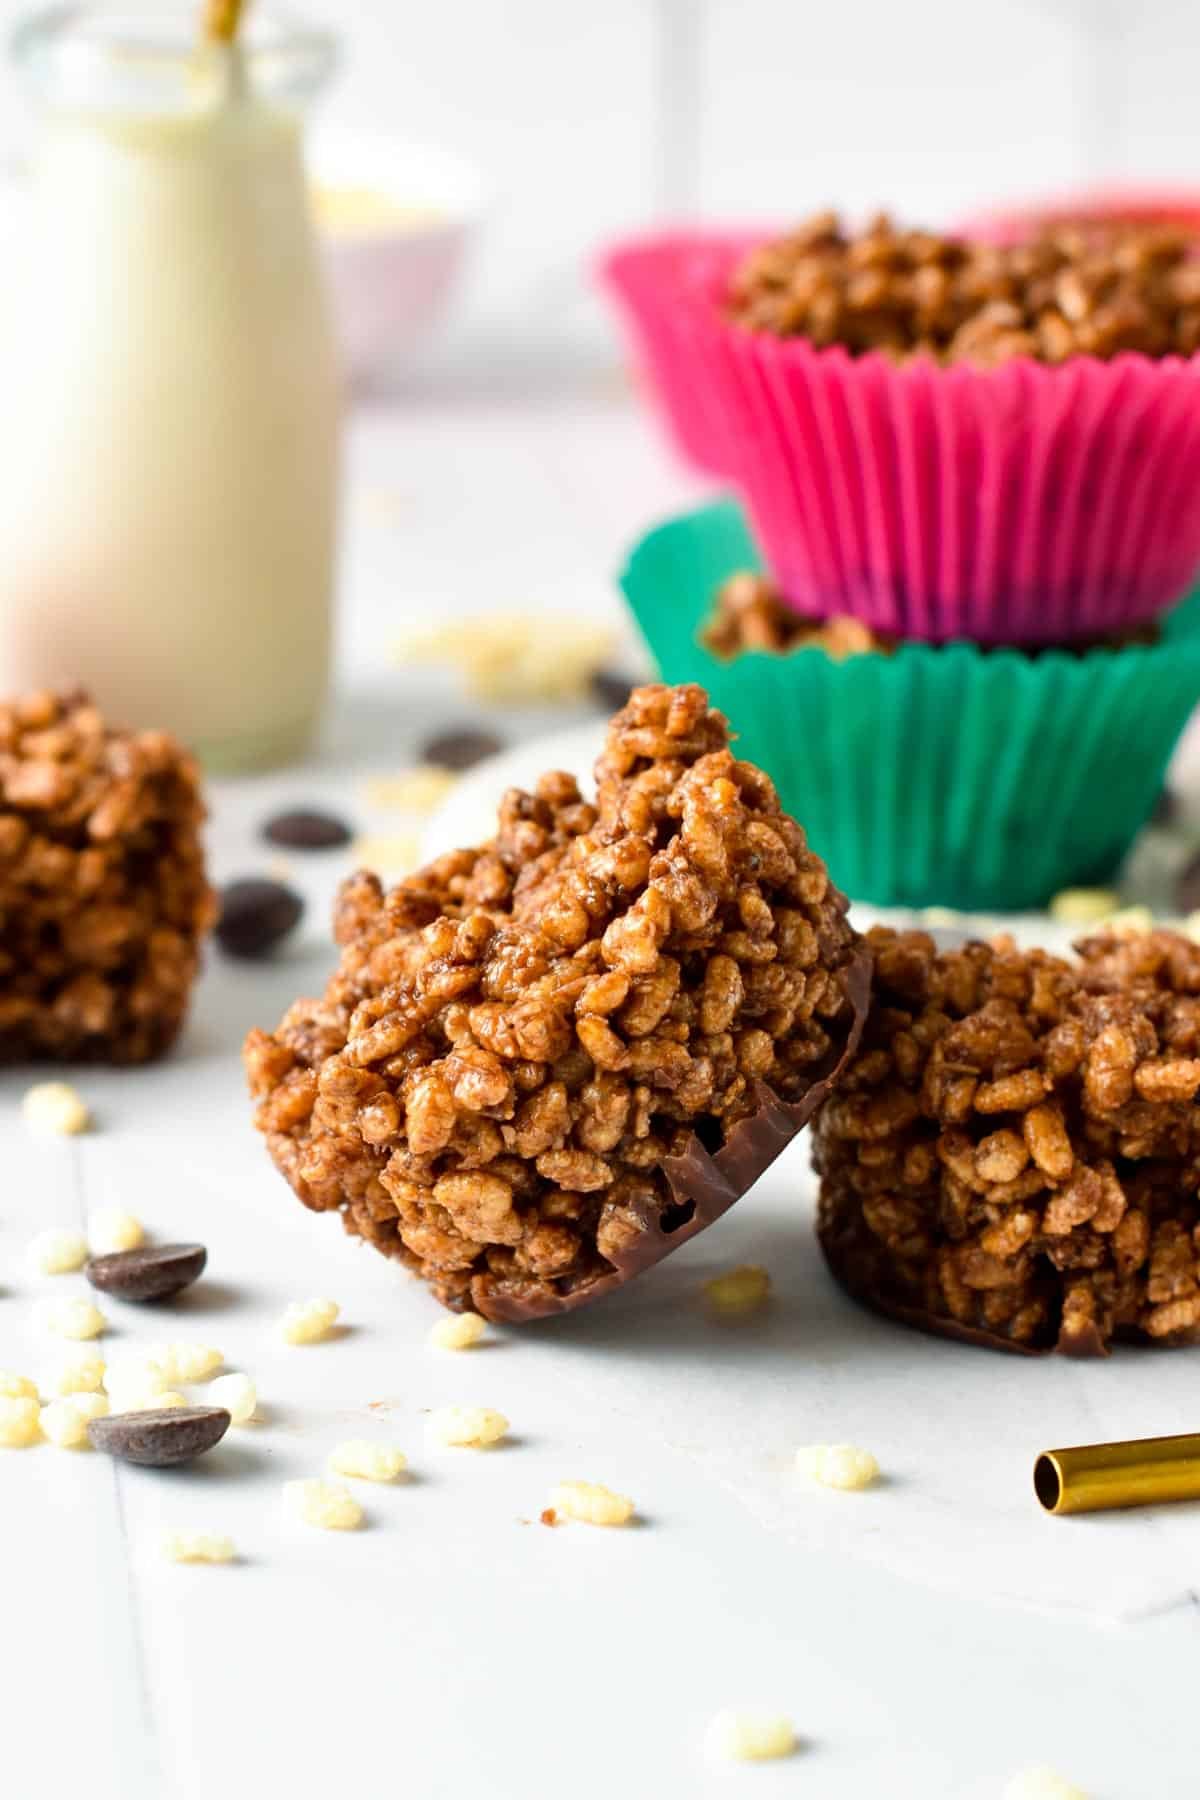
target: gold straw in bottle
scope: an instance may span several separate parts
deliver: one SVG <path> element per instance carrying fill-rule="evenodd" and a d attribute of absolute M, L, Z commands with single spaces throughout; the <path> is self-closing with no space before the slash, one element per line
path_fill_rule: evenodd
<path fill-rule="evenodd" d="M 206 40 L 216 43 L 230 44 L 234 42 L 245 7 L 245 0 L 206 0 L 204 16 L 203 33 Z"/>
<path fill-rule="evenodd" d="M 1034 1465 L 1034 1489 L 1044 1510 L 1056 1515 L 1200 1499 L 1200 1433 L 1059 1449 L 1041 1453 Z"/>

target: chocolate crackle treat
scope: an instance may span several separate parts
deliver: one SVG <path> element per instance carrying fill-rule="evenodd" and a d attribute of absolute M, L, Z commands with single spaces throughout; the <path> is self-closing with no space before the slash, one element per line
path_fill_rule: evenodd
<path fill-rule="evenodd" d="M 819 649 L 834 662 L 865 654 L 893 655 L 900 646 L 899 638 L 877 632 L 852 615 L 808 616 L 791 609 L 770 577 L 758 571 L 746 570 L 733 574 L 717 588 L 711 610 L 698 633 L 698 641 L 721 662 L 731 662 L 745 654 L 758 651 L 781 656 L 803 649 Z M 1058 652 L 1083 656 L 1096 649 L 1116 650 L 1134 645 L 1156 645 L 1162 638 L 1157 623 L 1147 622 L 1127 630 L 1095 638 L 1080 638 L 1068 644 L 1039 646 L 1007 654 L 1035 655 Z"/>
<path fill-rule="evenodd" d="M 1183 230 L 1115 222 L 1050 226 L 1015 244 L 997 244 L 896 228 L 885 214 L 877 217 L 861 233 L 847 233 L 834 213 L 821 213 L 786 236 L 754 249 L 733 273 L 727 305 L 730 318 L 745 326 L 786 337 L 801 336 L 820 347 L 840 343 L 855 355 L 878 349 L 900 359 L 922 353 L 942 362 L 998 363 L 1020 354 L 1055 364 L 1082 353 L 1107 359 L 1125 351 L 1190 356 L 1200 345 L 1200 270 L 1193 239 Z"/>
<path fill-rule="evenodd" d="M 754 570 L 739 571 L 722 583 L 716 594 L 712 611 L 699 633 L 700 642 L 720 660 L 726 661 L 753 650 L 783 655 L 802 648 L 820 648 L 834 661 L 871 652 L 890 653 L 896 646 L 896 640 L 879 635 L 853 616 L 807 617 L 788 606 L 769 577 Z"/>
<path fill-rule="evenodd" d="M 591 805 L 568 774 L 546 774 L 532 794 L 510 790 L 491 843 L 445 856 L 385 893 L 376 877 L 359 873 L 343 887 L 335 917 L 342 958 L 322 1000 L 298 1000 L 274 1033 L 251 1032 L 245 1054 L 258 1120 L 275 1162 L 307 1207 L 341 1213 L 346 1227 L 423 1276 L 446 1306 L 513 1321 L 561 1312 L 609 1291 L 694 1235 L 734 1203 L 813 1113 L 858 1042 L 869 986 L 869 957 L 845 920 L 846 905 L 762 772 L 732 756 L 726 723 L 698 686 L 638 688 L 611 724 Z"/>
<path fill-rule="evenodd" d="M 200 831 L 204 813 L 197 767 L 170 737 L 158 731 L 126 732 L 110 727 L 86 695 L 35 693 L 0 707 L 0 1058 L 10 1061 L 43 1058 L 139 1063 L 165 1052 L 181 1026 L 198 963 L 200 941 L 215 917 L 215 902 L 206 881 Z"/>
<path fill-rule="evenodd" d="M 1115 1337 L 1179 1345 L 1200 1337 L 1200 947 L 1175 933 L 1099 934 L 1080 942 L 1076 962 L 1038 951 L 1020 952 L 1006 938 L 938 953 L 927 934 L 877 929 L 868 935 L 875 959 L 875 995 L 861 1049 L 815 1128 L 815 1161 L 822 1180 L 817 1230 L 837 1279 L 866 1304 L 921 1328 L 1005 1349 L 1102 1355 Z"/>

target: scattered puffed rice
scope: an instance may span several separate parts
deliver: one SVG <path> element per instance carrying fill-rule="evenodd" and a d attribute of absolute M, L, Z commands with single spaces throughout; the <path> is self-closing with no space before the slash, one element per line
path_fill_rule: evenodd
<path fill-rule="evenodd" d="M 67 1083 L 58 1080 L 36 1084 L 27 1090 L 22 1101 L 22 1113 L 28 1127 L 37 1134 L 60 1135 L 77 1135 L 87 1130 L 91 1122 L 88 1108 L 79 1093 Z"/>
<path fill-rule="evenodd" d="M 1061 891 L 1052 898 L 1049 907 L 1050 916 L 1058 922 L 1069 925 L 1090 925 L 1110 918 L 1119 910 L 1119 897 L 1113 890 L 1101 888 L 1074 888 Z"/>
<path fill-rule="evenodd" d="M 153 1411 L 186 1408 L 189 1404 L 188 1399 L 178 1391 L 166 1389 L 154 1391 L 145 1391 L 139 1394 L 123 1396 L 122 1404 L 113 1406 L 113 1411 L 124 1413 L 142 1411 Z"/>
<path fill-rule="evenodd" d="M 223 1364 L 224 1356 L 219 1349 L 201 1344 L 188 1342 L 174 1342 L 163 1345 L 155 1345 L 148 1353 L 148 1365 L 160 1375 L 164 1386 L 204 1382 Z"/>
<path fill-rule="evenodd" d="M 29 1267 L 38 1273 L 52 1275 L 74 1272 L 80 1269 L 88 1259 L 89 1251 L 86 1239 L 79 1233 L 64 1229 L 51 1228 L 40 1233 L 32 1239 L 27 1248 L 26 1256 Z"/>
<path fill-rule="evenodd" d="M 431 813 L 439 807 L 459 779 L 453 772 L 429 763 L 391 776 L 370 777 L 364 784 L 363 791 L 366 804 L 375 809 L 400 811 L 422 816 Z"/>
<path fill-rule="evenodd" d="M 140 1220 L 129 1212 L 119 1207 L 102 1208 L 91 1217 L 88 1227 L 88 1241 L 93 1255 L 116 1254 L 141 1247 L 145 1238 L 144 1228 Z"/>
<path fill-rule="evenodd" d="M 1148 906 L 1136 905 L 1121 909 L 1111 914 L 1105 921 L 1107 928 L 1120 935 L 1136 935 L 1153 930 L 1155 923 L 1154 914 Z"/>
<path fill-rule="evenodd" d="M 9 1448 L 27 1447 L 37 1442 L 40 1436 L 39 1403 L 35 1396 L 5 1396 L 0 1398 L 0 1447 Z"/>
<path fill-rule="evenodd" d="M 1046 1766 L 1037 1766 L 1020 1773 L 1007 1784 L 1004 1790 L 1003 1800 L 1089 1800 L 1088 1794 Z"/>
<path fill-rule="evenodd" d="M 407 1469 L 407 1457 L 397 1448 L 360 1439 L 347 1441 L 335 1447 L 329 1458 L 329 1466 L 334 1473 L 375 1482 L 393 1482 Z"/>
<path fill-rule="evenodd" d="M 46 1329 L 62 1337 L 77 1341 L 87 1341 L 103 1335 L 107 1328 L 106 1318 L 91 1301 L 81 1298 L 72 1298 L 48 1303 L 42 1312 L 42 1319 Z"/>
<path fill-rule="evenodd" d="M 244 1425 L 253 1418 L 257 1404 L 257 1392 L 254 1382 L 244 1373 L 236 1372 L 219 1377 L 210 1384 L 205 1403 L 225 1408 L 230 1413 L 232 1425 Z"/>
<path fill-rule="evenodd" d="M 434 1347 L 450 1350 L 465 1350 L 477 1344 L 485 1332 L 486 1322 L 481 1316 L 473 1312 L 466 1312 L 461 1314 L 445 1316 L 434 1325 L 429 1334 L 429 1342 Z"/>
<path fill-rule="evenodd" d="M 767 1300 L 770 1289 L 770 1278 L 766 1270 L 758 1266 L 744 1265 L 704 1282 L 704 1295 L 717 1312 L 728 1315 L 739 1315 L 757 1309 Z"/>
<path fill-rule="evenodd" d="M 549 1507 L 556 1515 L 599 1526 L 624 1526 L 635 1513 L 634 1502 L 627 1497 L 616 1493 L 602 1485 L 581 1481 L 569 1481 L 556 1485 L 550 1492 Z"/>
<path fill-rule="evenodd" d="M 162 1552 L 168 1560 L 178 1563 L 222 1564 L 232 1562 L 236 1554 L 233 1540 L 228 1536 L 205 1531 L 185 1530 L 175 1530 L 165 1533 L 162 1542 Z"/>
<path fill-rule="evenodd" d="M 445 663 L 463 669 L 469 691 L 482 699 L 510 701 L 575 699 L 585 693 L 592 676 L 610 654 L 614 635 L 608 627 L 588 622 L 572 614 L 540 612 L 532 614 L 483 614 L 409 632 L 396 645 L 396 656 L 403 662 Z"/>
<path fill-rule="evenodd" d="M 78 1392 L 70 1396 L 70 1403 L 85 1420 L 106 1416 L 110 1410 L 109 1398 L 104 1394 L 96 1392 Z"/>
<path fill-rule="evenodd" d="M 149 1363 L 124 1361 L 109 1366 L 105 1378 L 105 1386 L 114 1412 L 125 1412 L 143 1409 L 154 1404 L 157 1397 L 167 1390 L 167 1383 L 158 1367 Z"/>
<path fill-rule="evenodd" d="M 38 1399 L 38 1386 L 29 1378 L 9 1371 L 0 1371 L 0 1398 L 9 1398 L 14 1399 L 25 1398 Z"/>
<path fill-rule="evenodd" d="M 362 1508 L 349 1491 L 339 1484 L 313 1478 L 285 1483 L 285 1495 L 304 1523 L 327 1530 L 351 1530 L 361 1526 L 364 1516 Z"/>
<path fill-rule="evenodd" d="M 313 1299 L 307 1301 L 291 1303 L 286 1310 L 281 1325 L 282 1336 L 287 1343 L 297 1345 L 319 1342 L 327 1338 L 339 1317 L 340 1309 L 338 1303 L 328 1299 Z"/>
<path fill-rule="evenodd" d="M 923 928 L 933 929 L 960 926 L 965 916 L 962 912 L 944 906 L 934 905 L 920 910 L 920 923 Z"/>
<path fill-rule="evenodd" d="M 795 1456 L 796 1467 L 821 1485 L 844 1491 L 859 1491 L 872 1485 L 879 1476 L 879 1466 L 876 1459 L 870 1452 L 850 1444 L 818 1445 L 798 1449 Z"/>
<path fill-rule="evenodd" d="M 74 1357 L 60 1367 L 54 1375 L 51 1386 L 54 1393 L 60 1396 L 71 1396 L 83 1393 L 95 1393 L 102 1389 L 105 1383 L 106 1367 L 104 1359 L 95 1351 L 88 1351 Z"/>
<path fill-rule="evenodd" d="M 468 1447 L 484 1447 L 498 1442 L 509 1431 L 509 1420 L 501 1413 L 490 1408 L 455 1406 L 447 1406 L 432 1412 L 427 1422 L 427 1433 L 433 1441 L 447 1446 Z"/>
<path fill-rule="evenodd" d="M 48 1441 L 61 1448 L 74 1449 L 83 1447 L 88 1443 L 86 1414 L 70 1399 L 63 1398 L 54 1400 L 40 1409 L 39 1422 L 42 1434 Z"/>
<path fill-rule="evenodd" d="M 781 1715 L 752 1715 L 726 1710 L 714 1716 L 705 1734 L 705 1749 L 710 1756 L 727 1760 L 750 1761 L 779 1759 L 792 1755 L 797 1747 L 796 1735 L 790 1720 Z"/>
<path fill-rule="evenodd" d="M 353 846 L 353 855 L 358 865 L 369 869 L 404 874 L 415 868 L 419 858 L 419 846 L 417 838 L 411 834 L 399 833 L 386 835 L 366 835 L 356 840 Z"/>

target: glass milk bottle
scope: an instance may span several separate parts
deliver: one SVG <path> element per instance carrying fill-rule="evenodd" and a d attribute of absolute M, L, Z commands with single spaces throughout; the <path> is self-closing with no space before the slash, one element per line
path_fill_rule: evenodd
<path fill-rule="evenodd" d="M 302 110 L 331 68 L 330 40 L 252 18 L 244 47 L 199 43 L 197 8 L 144 0 L 140 6 L 57 6 L 18 29 L 13 51 L 43 113 L 32 170 L 27 233 L 7 280 L 18 287 L 0 330 L 0 696 L 42 686 L 85 685 L 115 721 L 171 729 L 218 771 L 285 761 L 304 750 L 319 716 L 328 677 L 338 475 L 339 381 L 302 156 Z"/>

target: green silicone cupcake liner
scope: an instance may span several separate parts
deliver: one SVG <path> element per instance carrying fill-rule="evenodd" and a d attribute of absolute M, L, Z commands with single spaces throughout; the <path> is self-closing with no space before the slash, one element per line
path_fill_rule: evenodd
<path fill-rule="evenodd" d="M 676 518 L 653 530 L 636 545 L 621 576 L 622 587 L 664 680 L 701 683 L 735 728 L 738 753 L 765 768 L 843 890 L 876 904 L 945 905 L 966 910 L 1018 910 L 1042 905 L 1062 887 L 1101 883 L 1111 877 L 1155 803 L 1172 750 L 1200 694 L 1200 594 L 1193 594 L 1163 621 L 1158 642 L 1075 654 L 907 644 L 891 655 L 863 654 L 836 663 L 817 647 L 780 655 L 752 651 L 722 663 L 699 643 L 698 634 L 720 584 L 735 571 L 761 567 L 739 508 L 725 502 Z"/>

